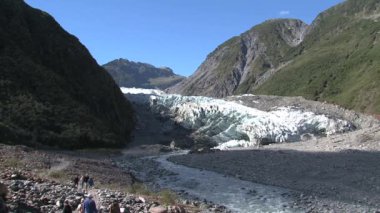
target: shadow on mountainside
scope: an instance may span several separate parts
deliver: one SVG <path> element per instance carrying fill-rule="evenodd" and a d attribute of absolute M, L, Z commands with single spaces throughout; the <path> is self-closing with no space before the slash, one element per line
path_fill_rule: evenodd
<path fill-rule="evenodd" d="M 133 138 L 132 142 L 127 145 L 127 148 L 130 148 L 142 145 L 154 145 L 152 144 L 170 145 L 174 140 L 176 147 L 186 148 L 190 148 L 193 144 L 193 140 L 189 137 L 192 131 L 184 128 L 168 117 L 158 115 L 151 112 L 147 106 L 141 105 L 134 103 L 133 107 L 136 113 L 137 122 L 136 124 L 136 128 L 133 134 Z"/>

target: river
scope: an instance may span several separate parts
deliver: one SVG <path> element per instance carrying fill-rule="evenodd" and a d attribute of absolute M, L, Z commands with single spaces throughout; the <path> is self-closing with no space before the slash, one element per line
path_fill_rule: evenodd
<path fill-rule="evenodd" d="M 233 212 L 245 212 L 249 213 L 260 212 L 301 212 L 301 210 L 292 208 L 291 207 L 294 202 L 292 191 L 282 188 L 264 185 L 241 180 L 239 178 L 227 176 L 217 173 L 209 171 L 191 168 L 173 163 L 167 160 L 171 156 L 184 154 L 184 151 L 157 156 L 141 158 L 140 160 L 136 159 L 129 165 L 134 167 L 137 177 L 141 179 L 146 183 L 161 188 L 167 188 L 176 191 L 184 192 L 190 197 L 210 201 L 216 204 L 223 205 Z M 157 169 L 159 172 L 152 170 Z"/>

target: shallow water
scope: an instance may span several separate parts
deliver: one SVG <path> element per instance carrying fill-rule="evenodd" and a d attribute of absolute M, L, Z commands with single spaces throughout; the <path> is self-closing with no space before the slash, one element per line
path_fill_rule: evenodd
<path fill-rule="evenodd" d="M 179 152 L 166 155 L 162 155 L 157 157 L 149 157 L 153 160 L 159 163 L 160 167 L 172 172 L 170 175 L 161 175 L 153 180 L 157 184 L 162 188 L 168 188 L 177 191 L 186 191 L 191 197 L 196 197 L 202 200 L 205 199 L 214 203 L 226 206 L 230 210 L 234 212 L 301 212 L 299 209 L 289 208 L 294 201 L 291 196 L 292 192 L 287 189 L 263 185 L 241 180 L 237 178 L 225 176 L 221 174 L 209 171 L 201 170 L 180 165 L 175 164 L 167 160 L 169 156 L 183 154 L 183 152 Z"/>

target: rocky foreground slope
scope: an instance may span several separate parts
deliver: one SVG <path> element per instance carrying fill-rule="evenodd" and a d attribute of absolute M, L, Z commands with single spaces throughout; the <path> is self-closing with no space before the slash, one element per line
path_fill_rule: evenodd
<path fill-rule="evenodd" d="M 13 144 L 22 143 L 34 146 L 41 144 L 51 146 L 69 148 L 89 147 L 120 146 L 129 140 L 129 135 L 134 125 L 132 108 L 108 73 L 97 64 L 88 51 L 76 38 L 68 33 L 47 13 L 30 7 L 22 0 L 1 0 L 0 5 L 0 67 L 1 71 L 0 80 L 0 142 Z"/>
<path fill-rule="evenodd" d="M 121 208 L 125 209 L 125 212 L 155 212 L 165 211 L 169 213 L 198 212 L 202 211 L 211 212 L 222 212 L 217 210 L 212 211 L 213 206 L 209 205 L 204 205 L 201 207 L 202 202 L 198 201 L 184 200 L 177 197 L 174 193 L 167 190 L 161 193 L 151 191 L 147 188 L 132 175 L 129 169 L 117 167 L 114 159 L 123 157 L 120 151 L 110 150 L 79 151 L 71 152 L 37 150 L 21 146 L 10 146 L 0 144 L 0 183 L 5 184 L 8 190 L 7 202 L 6 203 L 12 212 L 30 212 L 34 213 L 45 212 L 62 212 L 63 204 L 66 199 L 75 210 L 87 192 L 92 194 L 100 212 L 109 212 L 109 208 L 113 201 L 117 201 Z M 84 175 L 87 174 L 94 179 L 95 188 L 88 191 L 84 192 L 82 188 L 73 187 L 72 179 L 77 175 Z"/>
<path fill-rule="evenodd" d="M 302 96 L 308 99 L 328 102 L 338 104 L 350 109 L 376 114 L 380 114 L 380 86 L 377 82 L 380 78 L 379 65 L 380 49 L 379 37 L 380 27 L 380 2 L 376 0 L 348 0 L 323 12 L 308 26 L 301 21 L 284 19 L 267 21 L 238 36 L 231 39 L 222 44 L 210 54 L 195 73 L 186 80 L 173 87 L 168 91 L 188 95 L 199 95 L 217 97 L 249 93 L 267 95 L 296 96 Z"/>

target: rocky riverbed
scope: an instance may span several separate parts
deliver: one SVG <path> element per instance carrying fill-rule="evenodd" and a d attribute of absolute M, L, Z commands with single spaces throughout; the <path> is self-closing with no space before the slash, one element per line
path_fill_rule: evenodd
<path fill-rule="evenodd" d="M 249 181 L 263 184 L 282 187 L 300 192 L 295 204 L 304 208 L 308 212 L 376 212 L 380 210 L 380 165 L 380 127 L 375 127 L 350 133 L 324 138 L 294 143 L 274 144 L 260 148 L 242 149 L 200 154 L 195 154 L 176 156 L 171 157 L 170 160 L 176 163 L 204 170 L 208 170 Z"/>
<path fill-rule="evenodd" d="M 108 212 L 109 205 L 116 200 L 126 212 L 200 212 L 202 209 L 199 202 L 193 202 L 187 199 L 185 203 L 174 195 L 174 199 L 166 200 L 158 193 L 152 193 L 148 191 L 135 190 L 145 186 L 134 177 L 128 170 L 117 167 L 115 163 L 114 159 L 122 154 L 116 150 L 78 151 L 37 150 L 21 146 L 9 146 L 0 144 L 0 182 L 6 185 L 8 189 L 8 196 L 7 204 L 13 212 L 58 212 L 62 211 L 64 201 L 67 199 L 72 207 L 76 208 L 86 193 L 91 193 L 96 201 L 98 207 L 101 212 Z M 82 174 L 88 174 L 95 179 L 95 188 L 86 192 L 73 186 L 71 179 L 76 175 Z"/>
<path fill-rule="evenodd" d="M 30 173 L 19 171 L 6 170 L 2 172 L 1 182 L 7 186 L 10 193 L 7 204 L 12 212 L 58 212 L 62 211 L 64 201 L 68 201 L 74 210 L 80 205 L 82 199 L 85 198 L 86 193 L 69 184 L 61 184 L 57 182 L 45 179 L 37 178 L 33 177 Z M 177 205 L 169 206 L 162 206 L 159 202 L 152 200 L 148 200 L 148 198 L 143 196 L 139 196 L 119 191 L 107 189 L 92 189 L 87 193 L 91 193 L 96 201 L 99 212 L 109 212 L 109 206 L 115 201 L 119 203 L 120 208 L 124 210 L 124 212 L 154 212 L 160 209 L 163 211 L 164 208 L 168 212 L 186 212 L 185 208 Z"/>

